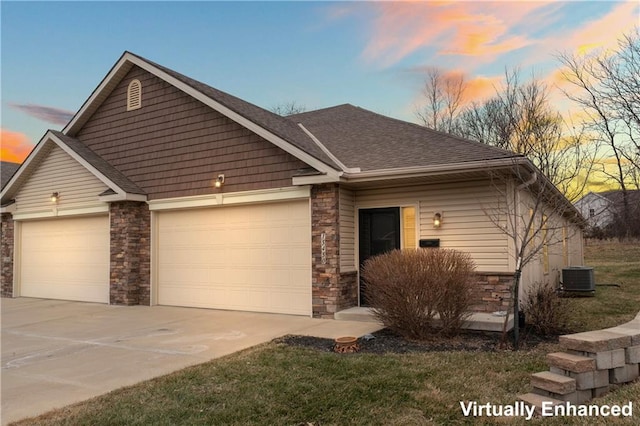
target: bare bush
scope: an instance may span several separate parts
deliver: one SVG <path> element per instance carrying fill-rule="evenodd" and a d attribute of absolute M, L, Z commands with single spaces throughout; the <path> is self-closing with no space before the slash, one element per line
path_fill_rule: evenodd
<path fill-rule="evenodd" d="M 568 300 L 561 298 L 557 290 L 551 284 L 545 283 L 535 283 L 525 294 L 523 306 L 523 311 L 525 314 L 527 323 L 535 333 L 541 336 L 551 336 L 560 334 L 567 331 L 570 314 L 570 307 Z"/>
<path fill-rule="evenodd" d="M 369 259 L 365 262 L 362 274 L 368 299 L 375 315 L 384 325 L 407 338 L 416 339 L 424 339 L 436 330 L 435 321 L 436 313 L 440 318 L 441 325 L 439 331 L 451 334 L 459 331 L 468 315 L 472 300 L 473 280 L 475 265 L 467 254 L 453 250 L 437 249 L 429 250 L 419 249 L 417 250 L 395 250 Z"/>

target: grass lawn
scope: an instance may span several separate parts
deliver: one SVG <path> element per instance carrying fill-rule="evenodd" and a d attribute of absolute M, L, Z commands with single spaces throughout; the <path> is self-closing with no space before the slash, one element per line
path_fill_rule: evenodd
<path fill-rule="evenodd" d="M 544 358 L 547 353 L 558 349 L 556 344 L 542 344 L 530 350 L 483 352 L 455 351 L 381 355 L 363 354 L 341 355 L 275 343 L 271 343 L 130 387 L 23 422 L 18 424 L 121 425 L 147 424 L 160 425 L 206 425 L 225 424 L 294 425 L 310 423 L 317 425 L 376 425 L 485 424 L 637 424 L 640 417 L 640 381 L 617 388 L 598 400 L 598 404 L 624 404 L 634 400 L 634 418 L 619 419 L 603 418 L 543 418 L 527 422 L 523 419 L 464 418 L 459 401 L 476 401 L 480 404 L 513 404 L 517 394 L 530 391 L 529 374 L 547 369 Z M 577 314 L 576 331 L 609 327 L 630 320 L 640 309 L 640 245 L 634 244 L 600 243 L 587 246 L 587 264 L 595 266 L 597 283 L 622 283 L 621 287 L 598 287 L 594 298 L 577 298 L 570 301 Z"/>

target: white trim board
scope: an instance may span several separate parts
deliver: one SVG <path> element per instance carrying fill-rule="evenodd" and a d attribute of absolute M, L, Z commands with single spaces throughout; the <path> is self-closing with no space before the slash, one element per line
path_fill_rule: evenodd
<path fill-rule="evenodd" d="M 151 211 L 156 211 L 176 209 L 181 209 L 222 206 L 231 205 L 269 202 L 309 198 L 311 193 L 309 185 L 301 187 L 290 187 L 260 190 L 228 193 L 220 193 L 204 195 L 153 200 L 147 202 Z"/>

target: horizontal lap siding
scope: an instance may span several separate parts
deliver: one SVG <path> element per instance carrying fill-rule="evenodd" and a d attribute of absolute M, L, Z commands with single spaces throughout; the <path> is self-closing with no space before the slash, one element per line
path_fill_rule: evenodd
<path fill-rule="evenodd" d="M 353 191 L 340 187 L 339 209 L 340 237 L 340 271 L 343 272 L 355 271 L 355 200 Z"/>
<path fill-rule="evenodd" d="M 212 183 L 219 173 L 225 174 L 224 192 L 241 191 L 291 186 L 291 179 L 295 171 L 307 165 L 274 145 L 158 78 L 135 66 L 75 136 L 148 193 L 150 199 L 207 194 L 213 192 Z M 126 111 L 126 92 L 128 84 L 132 79 L 139 79 L 142 85 L 142 108 L 132 111 Z"/>
<path fill-rule="evenodd" d="M 365 208 L 417 205 L 418 211 L 419 239 L 440 239 L 441 248 L 455 249 L 467 252 L 473 257 L 479 271 L 491 271 L 500 272 L 509 270 L 508 243 L 506 235 L 499 231 L 486 214 L 496 205 L 499 196 L 489 180 L 446 184 L 439 184 L 394 188 L 362 190 L 356 192 L 356 208 Z M 435 212 L 441 212 L 443 217 L 441 229 L 433 228 L 433 216 Z"/>
<path fill-rule="evenodd" d="M 89 171 L 60 148 L 55 146 L 50 151 L 21 188 L 16 197 L 16 207 L 18 212 L 40 211 L 46 208 L 53 208 L 50 198 L 52 193 L 57 191 L 60 195 L 57 207 L 65 208 L 101 206 L 105 204 L 99 200 L 98 195 L 109 188 L 93 175 Z"/>

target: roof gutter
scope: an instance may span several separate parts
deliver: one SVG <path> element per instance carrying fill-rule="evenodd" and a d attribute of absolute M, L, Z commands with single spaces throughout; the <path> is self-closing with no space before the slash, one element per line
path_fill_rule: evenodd
<path fill-rule="evenodd" d="M 447 174 L 461 172 L 484 171 L 482 170 L 510 167 L 529 164 L 529 161 L 524 157 L 511 157 L 491 160 L 444 164 L 427 166 L 374 170 L 366 171 L 355 173 L 345 171 L 342 175 L 341 181 L 348 182 L 362 182 L 383 180 L 391 178 L 397 179 L 401 178 L 427 176 Z"/>

